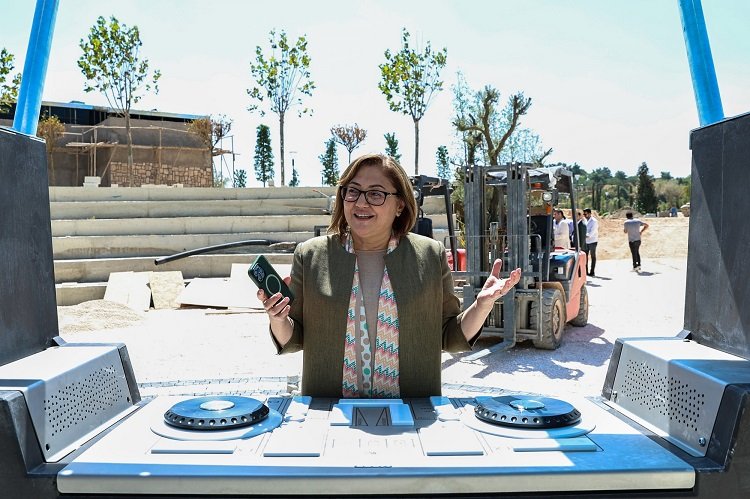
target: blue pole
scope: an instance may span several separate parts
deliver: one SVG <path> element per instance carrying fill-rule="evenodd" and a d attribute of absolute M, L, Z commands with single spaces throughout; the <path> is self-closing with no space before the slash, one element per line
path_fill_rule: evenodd
<path fill-rule="evenodd" d="M 701 127 L 723 120 L 724 114 L 704 17 L 700 0 L 679 0 L 679 6 L 688 59 L 697 107 Z"/>
<path fill-rule="evenodd" d="M 35 135 L 37 128 L 44 84 L 49 58 L 54 27 L 59 0 L 37 0 L 24 67 L 12 129 L 28 135 Z"/>

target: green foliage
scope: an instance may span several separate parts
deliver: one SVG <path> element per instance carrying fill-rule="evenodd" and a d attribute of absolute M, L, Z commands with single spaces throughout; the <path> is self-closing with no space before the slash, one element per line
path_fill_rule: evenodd
<path fill-rule="evenodd" d="M 290 187 L 298 187 L 300 183 L 299 177 L 297 169 L 293 165 L 292 170 L 292 175 L 289 184 Z"/>
<path fill-rule="evenodd" d="M 149 59 L 142 58 L 140 52 L 142 44 L 137 25 L 131 28 L 119 22 L 113 15 L 108 22 L 101 15 L 90 29 L 87 40 L 81 39 L 79 45 L 83 53 L 77 62 L 86 80 L 84 87 L 85 92 L 97 91 L 103 94 L 111 107 L 125 117 L 128 156 L 128 185 L 133 186 L 132 175 L 133 162 L 132 139 L 130 128 L 130 107 L 140 100 L 143 92 L 153 91 L 158 94 L 158 81 L 161 76 L 160 70 L 149 71 Z"/>
<path fill-rule="evenodd" d="M 449 162 L 448 148 L 444 145 L 442 145 L 437 148 L 436 155 L 436 166 L 437 176 L 444 179 L 451 180 L 451 173 Z"/>
<path fill-rule="evenodd" d="M 500 92 L 490 85 L 485 86 L 482 90 L 474 92 L 463 79 L 459 79 L 459 83 L 454 89 L 454 117 L 453 124 L 464 141 L 467 164 L 473 164 L 478 160 L 475 156 L 477 151 L 481 147 L 488 163 L 493 166 L 499 165 L 499 157 L 509 139 L 518 127 L 520 117 L 526 114 L 531 105 L 531 98 L 526 98 L 522 91 L 510 96 L 504 108 L 499 110 Z M 542 152 L 541 147 L 537 160 L 541 161 L 552 151 Z"/>
<path fill-rule="evenodd" d="M 643 162 L 638 169 L 637 174 L 638 180 L 636 201 L 635 205 L 636 209 L 642 213 L 656 213 L 658 206 L 658 201 L 655 190 L 653 177 L 649 174 L 649 170 L 646 162 Z"/>
<path fill-rule="evenodd" d="M 271 145 L 270 128 L 262 124 L 257 127 L 256 143 L 254 157 L 254 170 L 256 180 L 262 183 L 264 188 L 269 179 L 274 179 L 273 158 L 273 153 Z"/>
<path fill-rule="evenodd" d="M 14 55 L 10 53 L 4 48 L 0 50 L 0 112 L 7 112 L 12 104 L 16 102 L 18 97 L 18 92 L 21 80 L 21 73 L 17 73 L 7 82 L 7 78 L 12 72 L 14 68 Z"/>
<path fill-rule="evenodd" d="M 90 29 L 87 40 L 81 39 L 79 44 L 83 53 L 77 63 L 87 81 L 83 84 L 85 92 L 98 91 L 105 95 L 111 107 L 125 115 L 142 97 L 143 90 L 158 93 L 158 81 L 161 76 L 160 70 L 149 71 L 149 60 L 141 57 L 140 51 L 142 43 L 137 25 L 131 28 L 119 22 L 113 15 L 108 22 L 101 15 Z"/>
<path fill-rule="evenodd" d="M 257 111 L 264 117 L 265 111 L 260 107 L 264 100 L 270 101 L 270 110 L 279 116 L 281 170 L 281 185 L 284 186 L 285 174 L 285 148 L 284 125 L 285 115 L 290 108 L 302 104 L 302 95 L 311 96 L 315 87 L 309 68 L 311 62 L 307 49 L 307 40 L 305 36 L 299 37 L 294 45 L 290 45 L 285 30 L 278 33 L 274 29 L 269 33 L 270 55 L 265 55 L 261 47 L 256 45 L 255 61 L 250 63 L 250 73 L 256 85 L 246 91 L 253 102 L 247 109 L 252 112 Z M 312 112 L 307 107 L 298 111 L 298 116 Z"/>
<path fill-rule="evenodd" d="M 381 80 L 378 87 L 385 97 L 391 111 L 403 113 L 412 117 L 415 127 L 415 174 L 418 174 L 419 132 L 418 123 L 424 115 L 435 93 L 442 90 L 443 82 L 440 78 L 440 71 L 445 67 L 447 60 L 447 49 L 433 51 L 428 41 L 423 52 L 416 50 L 410 46 L 410 33 L 404 28 L 402 32 L 402 44 L 400 52 L 392 53 L 389 49 L 384 52 L 386 62 L 379 66 L 381 73 Z"/>
<path fill-rule="evenodd" d="M 360 145 L 366 138 L 367 133 L 366 130 L 360 128 L 356 122 L 354 125 L 338 125 L 331 128 L 330 131 L 335 142 L 341 144 L 348 152 L 348 164 L 350 164 L 352 151 Z"/>
<path fill-rule="evenodd" d="M 45 140 L 48 163 L 48 167 L 51 173 L 51 185 L 56 185 L 56 173 L 54 163 L 54 157 L 53 153 L 55 146 L 65 132 L 65 127 L 56 115 L 41 118 L 37 128 L 37 135 Z"/>
<path fill-rule="evenodd" d="M 322 172 L 322 181 L 323 185 L 334 186 L 336 185 L 339 179 L 338 162 L 335 139 L 332 138 L 325 142 L 325 152 L 318 157 L 323 167 Z"/>
<path fill-rule="evenodd" d="M 233 187 L 238 188 L 245 188 L 247 185 L 247 171 L 240 169 L 234 171 Z"/>
<path fill-rule="evenodd" d="M 399 152 L 398 145 L 398 141 L 396 137 L 395 133 L 385 133 L 384 136 L 387 146 L 385 152 L 385 154 L 391 157 L 395 160 L 400 163 L 401 154 Z"/>

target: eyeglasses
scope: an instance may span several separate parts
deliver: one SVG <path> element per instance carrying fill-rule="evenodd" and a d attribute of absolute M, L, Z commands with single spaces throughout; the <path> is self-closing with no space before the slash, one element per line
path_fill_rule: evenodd
<path fill-rule="evenodd" d="M 364 194 L 367 203 L 373 206 L 380 206 L 384 204 L 389 195 L 398 195 L 398 193 L 394 193 L 377 190 L 371 190 L 363 191 L 353 187 L 345 187 L 341 189 L 341 196 L 344 201 L 351 202 L 357 202 L 362 194 Z"/>

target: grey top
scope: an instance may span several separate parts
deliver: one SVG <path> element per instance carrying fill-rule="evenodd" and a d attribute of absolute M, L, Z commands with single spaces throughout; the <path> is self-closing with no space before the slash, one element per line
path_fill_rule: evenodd
<path fill-rule="evenodd" d="M 641 233 L 640 229 L 643 224 L 643 222 L 638 219 L 633 218 L 635 219 L 627 220 L 624 223 L 624 229 L 627 234 L 629 242 L 639 241 L 641 238 Z"/>

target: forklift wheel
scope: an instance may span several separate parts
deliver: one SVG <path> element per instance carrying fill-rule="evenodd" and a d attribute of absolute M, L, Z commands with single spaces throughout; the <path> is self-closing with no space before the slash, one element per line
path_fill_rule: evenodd
<path fill-rule="evenodd" d="M 560 291 L 556 289 L 544 289 L 542 293 L 541 308 L 541 325 L 537 324 L 538 318 L 538 314 L 536 309 L 540 304 L 536 303 L 532 303 L 531 312 L 531 327 L 540 332 L 540 338 L 533 340 L 534 347 L 542 349 L 553 350 L 558 348 L 562 341 L 563 330 L 566 322 L 565 309 Z"/>
<path fill-rule="evenodd" d="M 588 296 L 585 284 L 581 289 L 580 298 L 580 304 L 578 314 L 575 318 L 570 321 L 570 324 L 577 327 L 582 327 L 588 324 Z"/>

